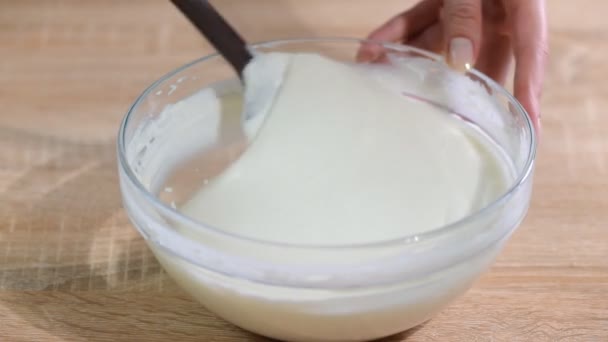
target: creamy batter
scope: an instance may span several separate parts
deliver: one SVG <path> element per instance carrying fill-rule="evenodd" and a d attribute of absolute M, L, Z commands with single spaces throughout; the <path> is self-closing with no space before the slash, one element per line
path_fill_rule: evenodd
<path fill-rule="evenodd" d="M 257 86 L 255 90 L 246 91 L 248 108 L 266 109 L 256 114 L 246 127 L 253 140 L 245 153 L 220 176 L 209 181 L 182 209 L 184 213 L 210 225 L 240 235 L 258 239 L 296 244 L 330 245 L 368 243 L 393 239 L 438 228 L 460 219 L 484 206 L 506 188 L 507 178 L 501 162 L 477 132 L 433 105 L 409 98 L 379 77 L 386 66 L 366 67 L 340 63 L 319 55 L 275 53 L 256 57 L 245 73 L 247 87 Z M 277 70 L 284 70 L 282 81 L 277 91 Z"/>

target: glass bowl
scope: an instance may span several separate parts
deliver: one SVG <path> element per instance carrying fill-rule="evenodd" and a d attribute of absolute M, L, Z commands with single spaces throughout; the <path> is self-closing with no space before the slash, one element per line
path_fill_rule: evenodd
<path fill-rule="evenodd" d="M 276 40 L 252 45 L 255 51 L 308 52 L 318 53 L 352 63 L 361 44 L 379 44 L 388 55 L 426 61 L 431 74 L 442 75 L 439 82 L 431 77 L 424 78 L 410 95 L 439 107 L 448 114 L 455 114 L 481 130 L 496 143 L 512 163 L 514 176 L 506 191 L 488 205 L 460 220 L 427 232 L 379 242 L 344 245 L 285 244 L 234 234 L 183 215 L 177 208 L 191 197 L 196 189 L 223 170 L 247 148 L 247 140 L 242 132 L 240 83 L 229 65 L 217 54 L 209 55 L 170 72 L 145 90 L 132 106 L 122 122 L 118 137 L 118 166 L 124 206 L 133 224 L 145 239 L 158 260 L 177 283 L 216 315 L 240 327 L 265 336 L 290 341 L 363 341 L 395 334 L 423 323 L 468 289 L 476 278 L 490 266 L 510 235 L 520 224 L 528 210 L 536 145 L 532 123 L 521 105 L 501 86 L 474 69 L 467 72 L 468 79 L 484 88 L 484 102 L 463 95 L 434 98 L 424 87 L 442 87 L 446 91 L 453 91 L 452 77 L 464 77 L 448 70 L 441 56 L 406 46 L 343 38 Z M 220 111 L 214 111 L 206 99 L 211 93 L 219 96 Z M 184 99 L 196 104 L 197 112 L 182 111 Z"/>

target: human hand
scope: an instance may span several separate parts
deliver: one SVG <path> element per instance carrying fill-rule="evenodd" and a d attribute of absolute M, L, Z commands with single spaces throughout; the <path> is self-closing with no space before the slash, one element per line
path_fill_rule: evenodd
<path fill-rule="evenodd" d="M 522 104 L 530 116 L 538 131 L 540 127 L 540 100 L 548 49 L 545 8 L 545 0 L 422 0 L 412 8 L 396 16 L 370 34 L 369 40 L 399 42 L 439 53 L 445 53 L 447 61 L 452 67 L 462 70 L 473 66 L 499 83 L 504 85 L 512 58 L 515 57 L 514 95 Z M 372 44 L 364 44 L 357 57 L 361 61 L 374 61 L 382 56 L 383 50 L 381 46 Z"/>

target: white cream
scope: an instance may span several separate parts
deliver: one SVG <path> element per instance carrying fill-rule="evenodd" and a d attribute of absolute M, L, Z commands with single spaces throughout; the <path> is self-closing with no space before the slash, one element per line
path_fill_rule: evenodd
<path fill-rule="evenodd" d="M 275 97 L 247 98 L 251 107 L 271 109 L 267 114 L 254 114 L 255 129 L 247 129 L 258 133 L 244 154 L 217 178 L 211 180 L 181 209 L 184 213 L 210 225 L 240 235 L 262 240 L 296 244 L 326 245 L 370 243 L 394 239 L 434 229 L 455 221 L 483 207 L 506 189 L 507 176 L 500 160 L 475 131 L 435 106 L 408 98 L 377 77 L 385 69 L 347 65 L 313 54 L 272 54 L 257 56 L 245 71 L 247 86 L 268 87 L 276 77 L 277 64 L 283 70 L 288 65 L 279 91 Z M 274 92 L 248 90 L 247 94 L 268 95 Z"/>
<path fill-rule="evenodd" d="M 433 106 L 404 96 L 403 92 L 429 97 L 462 108 L 477 106 L 490 113 L 494 104 L 485 101 L 478 85 L 458 75 L 455 87 L 472 95 L 471 102 L 454 102 L 445 88 L 432 86 L 435 74 L 418 70 L 429 70 L 426 60 L 405 59 L 392 66 L 357 66 L 338 63 L 315 55 L 259 55 L 247 70 L 246 108 L 243 132 L 252 140 L 246 151 L 220 175 L 208 181 L 198 191 L 180 210 L 187 215 L 230 234 L 281 243 L 325 245 L 371 243 L 423 233 L 460 219 L 481 208 L 502 193 L 512 179 L 511 166 L 491 140 L 473 127 Z M 424 322 L 464 291 L 489 264 L 500 249 L 503 238 L 483 237 L 495 242 L 490 247 L 468 255 L 466 245 L 438 251 L 428 260 L 419 260 L 421 268 L 447 260 L 449 264 L 403 280 L 399 266 L 407 246 L 397 244 L 384 248 L 336 250 L 290 250 L 221 237 L 211 231 L 176 224 L 177 233 L 163 232 L 150 221 L 150 246 L 171 277 L 214 313 L 239 326 L 264 335 L 290 341 L 364 341 L 393 334 Z M 150 160 L 161 160 L 182 148 L 191 154 L 188 142 L 200 150 L 218 141 L 219 120 L 228 117 L 214 93 L 208 89 L 169 108 L 170 116 L 162 115 L 166 145 L 150 152 Z M 162 246 L 176 247 L 182 235 L 207 247 L 204 263 L 213 266 L 218 272 L 199 267 L 167 252 Z M 327 264 L 339 272 L 341 265 L 356 272 L 351 280 L 340 276 L 316 279 L 306 266 Z M 499 223 L 494 215 L 464 226 L 458 234 L 475 234 Z M 279 266 L 287 270 L 301 266 L 310 277 L 295 278 L 278 269 L 262 272 L 246 262 Z M 143 169 L 138 176 L 145 184 L 160 184 L 159 175 L 167 172 Z M 256 282 L 228 275 L 243 270 L 262 280 Z M 295 287 L 289 284 L 299 280 L 328 287 Z M 190 114 L 193 121 L 186 126 L 177 121 Z M 138 140 L 147 141 L 149 135 L 141 133 Z M 132 154 L 142 149 L 134 142 Z M 436 80 L 451 79 L 443 73 Z M 201 127 L 215 132 L 201 133 Z M 420 248 L 434 248 L 421 243 Z"/>

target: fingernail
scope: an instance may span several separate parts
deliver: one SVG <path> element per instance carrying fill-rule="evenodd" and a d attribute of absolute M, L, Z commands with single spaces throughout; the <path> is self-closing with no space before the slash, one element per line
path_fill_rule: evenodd
<path fill-rule="evenodd" d="M 359 62 L 363 62 L 363 63 L 367 62 L 371 62 L 374 61 L 375 57 L 374 53 L 368 50 L 364 50 L 359 53 L 358 58 L 357 58 Z"/>
<path fill-rule="evenodd" d="M 448 63 L 454 68 L 458 70 L 465 71 L 472 67 L 473 59 L 473 45 L 470 39 L 460 37 L 451 39 L 449 46 L 449 58 Z"/>

